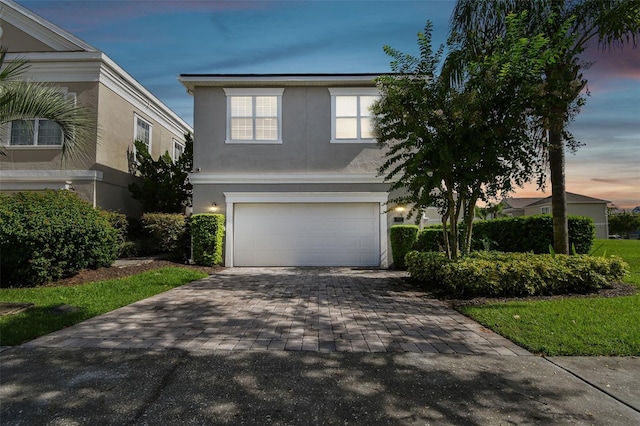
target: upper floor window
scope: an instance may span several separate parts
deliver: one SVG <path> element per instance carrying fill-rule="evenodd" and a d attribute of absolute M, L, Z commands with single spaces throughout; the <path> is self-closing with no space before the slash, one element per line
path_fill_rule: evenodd
<path fill-rule="evenodd" d="M 185 146 L 185 144 L 175 139 L 173 139 L 173 157 L 172 157 L 174 161 L 177 161 L 184 152 Z"/>
<path fill-rule="evenodd" d="M 46 119 L 36 118 L 37 119 L 17 120 L 10 123 L 10 146 L 62 146 L 63 142 L 63 132 L 61 127 L 55 122 Z"/>
<path fill-rule="evenodd" d="M 226 143 L 282 143 L 281 117 L 282 113 L 282 96 L 284 89 L 227 89 L 225 91 L 227 98 L 227 120 Z"/>
<path fill-rule="evenodd" d="M 146 146 L 150 154 L 151 152 L 151 146 L 152 126 L 150 123 L 134 113 L 134 141 L 138 140 L 143 142 Z"/>
<path fill-rule="evenodd" d="M 332 121 L 331 126 L 331 143 L 376 143 L 372 131 L 372 114 L 370 110 L 371 105 L 379 98 L 379 91 L 375 88 L 330 88 Z"/>

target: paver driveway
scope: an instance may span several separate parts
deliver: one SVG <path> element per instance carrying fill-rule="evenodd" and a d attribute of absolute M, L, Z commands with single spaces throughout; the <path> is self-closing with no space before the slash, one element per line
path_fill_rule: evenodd
<path fill-rule="evenodd" d="M 512 355 L 532 355 L 525 350 L 429 297 L 406 280 L 406 272 L 341 268 L 230 268 L 206 278 L 152 297 L 29 342 L 24 346 L 45 347 L 153 348 L 178 348 L 190 350 L 264 350 L 374 352 L 403 352 Z"/>

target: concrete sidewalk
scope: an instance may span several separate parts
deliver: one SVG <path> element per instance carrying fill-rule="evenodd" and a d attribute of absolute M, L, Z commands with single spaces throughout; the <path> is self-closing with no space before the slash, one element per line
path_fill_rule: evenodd
<path fill-rule="evenodd" d="M 277 351 L 213 351 L 34 348 L 16 347 L 1 353 L 0 422 L 4 425 L 158 425 L 322 425 L 326 424 L 381 425 L 469 424 L 474 425 L 519 424 L 560 424 L 627 425 L 640 424 L 640 413 L 541 357 L 364 353 L 332 353 Z M 637 388 L 638 359 L 630 358 L 618 366 L 618 372 L 628 376 L 628 384 Z M 592 366 L 611 360 L 593 358 Z"/>

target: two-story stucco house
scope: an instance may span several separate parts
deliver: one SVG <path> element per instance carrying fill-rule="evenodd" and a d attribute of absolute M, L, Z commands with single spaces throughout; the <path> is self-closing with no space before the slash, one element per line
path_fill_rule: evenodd
<path fill-rule="evenodd" d="M 394 223 L 394 213 L 388 213 L 389 187 L 377 173 L 384 154 L 371 134 L 369 106 L 379 94 L 373 81 L 375 74 L 230 75 L 210 74 L 200 75 L 182 74 L 180 80 L 194 98 L 194 173 L 189 176 L 193 187 L 193 213 L 217 211 L 226 215 L 225 266 L 342 266 L 387 267 L 389 262 L 388 227 Z"/>
<path fill-rule="evenodd" d="M 137 139 L 145 141 L 155 159 L 167 150 L 175 156 L 179 155 L 184 145 L 184 134 L 193 129 L 104 53 L 11 0 L 0 0 L 0 26 L 2 30 L 0 45 L 8 49 L 8 59 L 22 58 L 28 60 L 30 65 L 25 75 L 30 80 L 47 82 L 59 87 L 61 91 L 95 113 L 98 137 L 89 141 L 85 158 L 78 158 L 67 163 L 61 168 L 62 136 L 54 123 L 36 117 L 28 123 L 9 123 L 0 130 L 0 141 L 7 156 L 0 156 L 0 191 L 7 192 L 73 187 L 76 192 L 95 206 L 137 217 L 141 212 L 140 204 L 131 197 L 127 186 L 134 178 L 129 172 L 127 151 L 133 149 L 133 141 Z M 25 125 L 29 125 L 32 131 L 20 131 Z"/>

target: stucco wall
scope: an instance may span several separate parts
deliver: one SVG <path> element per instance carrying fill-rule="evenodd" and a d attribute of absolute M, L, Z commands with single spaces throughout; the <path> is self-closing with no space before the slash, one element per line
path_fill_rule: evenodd
<path fill-rule="evenodd" d="M 222 88 L 214 87 L 196 87 L 194 95 L 194 125 L 195 129 L 194 156 L 194 169 L 199 168 L 203 171 L 242 173 L 271 172 L 314 172 L 337 171 L 348 173 L 376 172 L 382 156 L 382 149 L 375 144 L 331 144 L 331 98 L 327 87 L 285 87 L 282 98 L 282 144 L 226 144 L 226 96 Z"/>
<path fill-rule="evenodd" d="M 606 209 L 606 203 L 567 203 L 567 211 L 569 215 L 584 216 L 592 218 L 594 222 L 596 230 L 596 238 L 603 239 L 608 238 L 608 219 Z M 525 216 L 541 214 L 541 207 L 548 207 L 551 212 L 551 204 L 546 205 L 538 205 L 525 208 Z"/>

